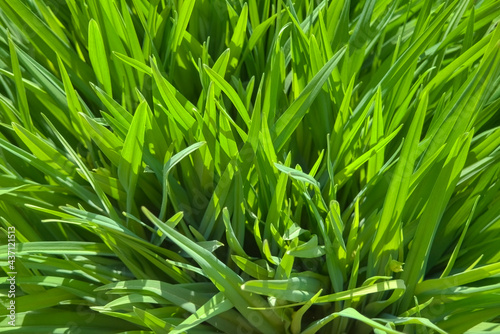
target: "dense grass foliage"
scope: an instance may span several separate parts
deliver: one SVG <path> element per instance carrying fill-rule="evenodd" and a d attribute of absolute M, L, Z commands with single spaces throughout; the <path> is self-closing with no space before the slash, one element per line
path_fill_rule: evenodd
<path fill-rule="evenodd" d="M 7 230 L 16 228 L 16 327 L 9 326 L 6 307 L 0 309 L 0 332 L 35 333 L 368 333 L 483 333 L 500 331 L 500 27 L 499 0 L 330 1 L 290 0 L 0 0 L 0 262 L 3 269 L 0 284 L 7 286 L 8 261 Z"/>

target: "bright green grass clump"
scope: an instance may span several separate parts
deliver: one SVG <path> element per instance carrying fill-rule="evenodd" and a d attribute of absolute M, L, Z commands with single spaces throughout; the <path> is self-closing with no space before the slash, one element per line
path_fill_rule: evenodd
<path fill-rule="evenodd" d="M 286 0 L 0 0 L 0 254 L 2 294 L 7 302 L 8 273 L 16 266 L 16 320 L 13 328 L 5 306 L 0 311 L 0 332 L 33 333 L 360 333 L 497 333 L 500 329 L 500 77 L 500 1 L 496 0 L 332 1 Z M 11 261 L 7 243 L 9 227 L 16 227 L 15 263 Z"/>

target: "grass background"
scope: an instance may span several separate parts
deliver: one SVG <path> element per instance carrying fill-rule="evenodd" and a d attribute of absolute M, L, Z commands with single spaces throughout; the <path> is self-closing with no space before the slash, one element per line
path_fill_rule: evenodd
<path fill-rule="evenodd" d="M 16 227 L 16 327 L 9 326 L 6 308 L 0 310 L 0 332 L 37 333 L 362 333 L 479 333 L 500 331 L 500 192 L 500 113 L 500 2 L 496 0 L 472 1 L 334 1 L 100 0 L 0 0 L 0 222 L 1 226 L 0 265 L 8 273 L 7 230 Z M 0 281 L 7 287 L 7 274 Z"/>

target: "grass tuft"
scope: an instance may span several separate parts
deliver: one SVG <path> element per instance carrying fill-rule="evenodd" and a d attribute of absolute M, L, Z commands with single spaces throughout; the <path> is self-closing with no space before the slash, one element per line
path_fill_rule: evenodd
<path fill-rule="evenodd" d="M 494 333 L 500 331 L 500 181 L 500 2 L 496 0 L 336 1 L 105 0 L 0 0 L 0 255 L 2 295 L 15 303 L 15 322 L 6 306 L 0 310 L 0 332 L 39 333 L 448 333 Z M 11 272 L 15 273 L 15 297 L 9 295 Z"/>

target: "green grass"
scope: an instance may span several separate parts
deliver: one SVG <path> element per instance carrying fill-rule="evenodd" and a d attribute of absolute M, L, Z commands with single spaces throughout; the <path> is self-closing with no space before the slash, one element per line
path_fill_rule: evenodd
<path fill-rule="evenodd" d="M 16 326 L 10 326 L 7 307 L 0 309 L 0 332 L 25 333 L 460 333 L 492 333 L 500 331 L 500 25 L 500 2 L 496 0 L 335 1 L 205 0 L 0 0 L 0 254 L 2 299 L 7 301 L 9 258 L 7 242 L 9 227 L 16 228 Z"/>

